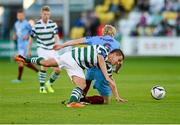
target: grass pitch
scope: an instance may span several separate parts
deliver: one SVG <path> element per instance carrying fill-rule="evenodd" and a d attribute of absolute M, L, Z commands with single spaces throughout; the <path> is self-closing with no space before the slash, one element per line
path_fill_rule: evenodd
<path fill-rule="evenodd" d="M 100 124 L 107 123 L 105 124 L 136 123 L 180 123 L 180 57 L 158 57 L 154 58 L 148 57 L 146 58 L 129 58 L 125 61 L 122 69 L 119 75 L 114 74 L 114 77 L 121 95 L 129 100 L 129 102 L 125 104 L 119 104 L 115 102 L 114 98 L 112 98 L 112 103 L 108 105 L 89 105 L 85 107 L 80 109 L 67 108 L 60 102 L 69 98 L 73 85 L 64 71 L 63 71 L 58 79 L 54 84 L 55 92 L 54 94 L 39 94 L 39 87 L 37 74 L 26 68 L 23 75 L 23 82 L 19 84 L 15 84 L 11 83 L 11 80 L 16 78 L 17 70 L 17 66 L 15 62 L 10 62 L 6 60 L 0 61 L 0 123 L 43 123 L 47 124 L 64 123 L 70 123 L 74 124 L 79 123 L 88 124 L 86 123 L 95 124 Z M 152 98 L 150 94 L 150 88 L 155 85 L 161 85 L 166 89 L 167 93 L 165 98 L 159 101 Z M 97 94 L 96 90 L 90 89 L 89 95 Z"/>

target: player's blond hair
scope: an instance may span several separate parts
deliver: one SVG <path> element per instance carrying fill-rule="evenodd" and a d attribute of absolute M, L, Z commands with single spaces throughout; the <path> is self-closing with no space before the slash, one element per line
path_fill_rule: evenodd
<path fill-rule="evenodd" d="M 48 6 L 44 6 L 41 8 L 41 12 L 44 11 L 48 11 L 49 12 L 50 11 L 50 7 Z"/>
<path fill-rule="evenodd" d="M 115 26 L 114 28 L 112 25 L 105 25 L 103 29 L 103 35 L 109 35 L 113 37 L 115 36 L 116 32 Z"/>

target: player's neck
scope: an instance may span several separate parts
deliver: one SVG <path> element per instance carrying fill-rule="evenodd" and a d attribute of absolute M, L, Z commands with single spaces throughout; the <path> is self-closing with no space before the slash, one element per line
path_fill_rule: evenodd
<path fill-rule="evenodd" d="M 42 22 L 45 24 L 49 23 L 48 22 L 48 20 L 43 20 L 42 18 Z"/>

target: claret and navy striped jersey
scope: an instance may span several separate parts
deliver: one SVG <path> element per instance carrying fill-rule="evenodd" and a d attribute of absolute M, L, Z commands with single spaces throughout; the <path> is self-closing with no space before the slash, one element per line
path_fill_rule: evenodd
<path fill-rule="evenodd" d="M 54 35 L 58 33 L 57 24 L 51 20 L 48 20 L 48 23 L 46 24 L 42 22 L 44 21 L 40 20 L 38 21 L 37 21 L 35 25 L 32 29 L 31 35 L 34 39 L 35 37 L 37 42 L 37 47 L 42 47 L 40 48 L 51 50 L 53 47 L 55 43 Z"/>
<path fill-rule="evenodd" d="M 86 69 L 88 69 L 96 66 L 97 67 L 98 67 L 98 63 L 97 56 L 98 54 L 103 56 L 105 60 L 106 61 L 107 61 L 107 57 L 109 53 L 109 50 L 103 46 L 101 45 L 92 45 L 94 46 L 79 47 L 75 47 L 72 51 L 72 56 L 81 68 Z M 109 75 L 113 74 L 112 73 L 112 65 L 106 62 L 107 70 Z"/>

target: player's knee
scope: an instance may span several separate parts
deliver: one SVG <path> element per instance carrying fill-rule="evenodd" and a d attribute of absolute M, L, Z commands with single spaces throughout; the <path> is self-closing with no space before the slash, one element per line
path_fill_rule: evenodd
<path fill-rule="evenodd" d="M 83 83 L 82 86 L 83 91 L 86 87 L 86 83 Z"/>
<path fill-rule="evenodd" d="M 45 60 L 41 62 L 42 65 L 46 67 L 51 67 L 51 63 L 48 61 Z"/>
<path fill-rule="evenodd" d="M 83 91 L 86 86 L 86 82 L 85 79 L 75 76 L 72 76 L 72 81 L 79 87 L 80 87 Z"/>
<path fill-rule="evenodd" d="M 49 64 L 47 63 L 43 63 L 43 66 L 48 67 L 49 67 Z"/>
<path fill-rule="evenodd" d="M 54 71 L 57 75 L 58 74 L 60 73 L 60 68 L 56 67 L 55 66 Z"/>

